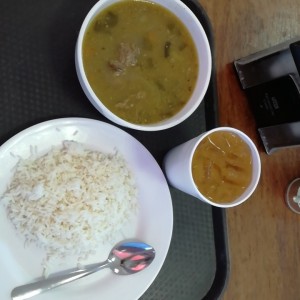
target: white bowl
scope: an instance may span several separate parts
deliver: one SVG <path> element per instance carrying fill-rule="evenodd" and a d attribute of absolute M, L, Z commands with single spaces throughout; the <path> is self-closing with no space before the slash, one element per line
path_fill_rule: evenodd
<path fill-rule="evenodd" d="M 177 114 L 170 118 L 157 123 L 144 125 L 136 124 L 131 123 L 122 119 L 108 109 L 95 94 L 89 83 L 83 66 L 82 55 L 82 45 L 85 32 L 90 23 L 97 14 L 102 10 L 113 4 L 123 0 L 101 0 L 94 5 L 87 15 L 81 27 L 77 41 L 75 55 L 76 71 L 81 85 L 86 95 L 95 108 L 102 114 L 110 120 L 122 126 L 134 129 L 146 131 L 156 131 L 166 129 L 174 126 L 180 123 L 189 117 L 197 108 L 203 100 L 209 84 L 211 73 L 211 53 L 209 43 L 205 31 L 197 18 L 189 8 L 179 0 L 148 0 L 151 2 L 159 4 L 173 13 L 183 22 L 190 33 L 195 44 L 199 62 L 199 72 L 194 91 L 191 97 L 187 103 Z"/>

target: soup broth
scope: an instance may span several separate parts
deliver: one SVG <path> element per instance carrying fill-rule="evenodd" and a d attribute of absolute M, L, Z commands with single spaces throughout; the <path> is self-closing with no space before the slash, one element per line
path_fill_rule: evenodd
<path fill-rule="evenodd" d="M 184 24 L 177 17 L 162 6 L 145 1 L 121 1 L 112 5 L 101 12 L 93 19 L 85 34 L 82 48 L 84 69 L 92 89 L 105 106 L 118 116 L 130 122 L 138 124 L 147 124 L 156 123 L 174 115 L 184 106 L 192 94 L 197 80 L 199 64 L 195 46 L 191 36 Z"/>
<path fill-rule="evenodd" d="M 236 134 L 224 131 L 217 131 L 204 138 L 199 144 L 194 153 L 192 161 L 192 173 L 194 181 L 197 187 L 202 194 L 213 202 L 224 203 L 232 202 L 240 196 L 249 185 L 252 179 L 252 160 L 251 151 L 248 145 Z"/>

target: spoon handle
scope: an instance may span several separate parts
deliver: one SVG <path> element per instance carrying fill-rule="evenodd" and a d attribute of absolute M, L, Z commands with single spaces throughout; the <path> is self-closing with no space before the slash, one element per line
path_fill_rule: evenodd
<path fill-rule="evenodd" d="M 42 293 L 46 291 L 60 286 L 91 274 L 99 270 L 107 267 L 111 263 L 108 261 L 104 261 L 106 262 L 91 265 L 91 267 L 83 270 L 78 270 L 65 274 L 58 275 L 32 283 L 20 286 L 13 289 L 11 293 L 11 300 L 21 300 L 28 299 L 32 297 Z"/>

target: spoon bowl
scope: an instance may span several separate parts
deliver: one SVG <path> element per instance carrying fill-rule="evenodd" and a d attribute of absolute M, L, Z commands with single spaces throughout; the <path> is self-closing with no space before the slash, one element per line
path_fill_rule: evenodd
<path fill-rule="evenodd" d="M 22 300 L 27 299 L 60 286 L 94 273 L 105 268 L 110 268 L 115 274 L 122 275 L 130 275 L 141 271 L 150 265 L 155 257 L 155 251 L 153 247 L 145 243 L 138 241 L 123 241 L 113 247 L 106 261 L 99 263 L 92 264 L 80 267 L 78 270 L 69 272 L 31 283 L 14 288 L 11 293 L 11 300 Z"/>
<path fill-rule="evenodd" d="M 155 256 L 155 250 L 151 246 L 141 242 L 123 242 L 118 245 L 114 248 L 112 250 L 109 256 L 108 260 L 111 262 L 109 266 L 114 273 L 120 275 L 127 275 L 136 273 L 145 269 L 149 265 L 150 265 L 153 260 Z"/>

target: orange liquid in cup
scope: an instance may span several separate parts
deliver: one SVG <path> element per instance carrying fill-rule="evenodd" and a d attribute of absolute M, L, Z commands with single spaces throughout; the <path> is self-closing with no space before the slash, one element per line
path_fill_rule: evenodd
<path fill-rule="evenodd" d="M 217 131 L 209 135 L 202 140 L 197 147 L 193 156 L 192 163 L 192 176 L 197 187 L 202 194 L 211 201 L 219 203 L 227 203 L 232 202 L 240 196 L 241 196 L 250 183 L 252 178 L 252 160 L 251 151 L 248 145 L 237 135 L 233 133 L 225 131 Z"/>

